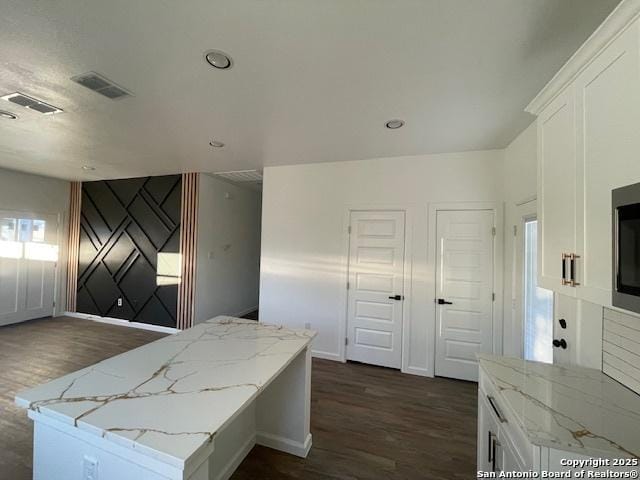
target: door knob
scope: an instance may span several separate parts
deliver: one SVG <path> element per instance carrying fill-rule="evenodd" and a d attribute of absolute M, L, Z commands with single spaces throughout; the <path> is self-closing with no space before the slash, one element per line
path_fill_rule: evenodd
<path fill-rule="evenodd" d="M 437 304 L 442 305 L 451 305 L 454 303 L 444 300 L 446 299 L 438 298 L 437 300 Z"/>
<path fill-rule="evenodd" d="M 554 347 L 559 347 L 563 349 L 565 349 L 567 348 L 567 344 L 564 338 L 563 338 L 559 340 L 558 339 L 554 339 L 553 342 L 552 341 Z"/>
<path fill-rule="evenodd" d="M 399 301 L 404 299 L 404 296 L 400 295 L 396 295 L 392 296 L 387 297 L 390 299 Z"/>

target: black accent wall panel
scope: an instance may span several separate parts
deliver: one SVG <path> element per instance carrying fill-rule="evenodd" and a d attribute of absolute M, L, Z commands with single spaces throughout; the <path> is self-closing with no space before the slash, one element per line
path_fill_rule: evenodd
<path fill-rule="evenodd" d="M 82 188 L 77 303 L 77 312 L 130 320 L 138 322 L 172 327 L 176 325 L 178 287 L 166 278 L 158 284 L 158 253 L 180 254 L 181 175 L 164 176 L 90 182 L 83 183 Z M 118 298 L 122 299 L 122 306 L 118 306 Z"/>

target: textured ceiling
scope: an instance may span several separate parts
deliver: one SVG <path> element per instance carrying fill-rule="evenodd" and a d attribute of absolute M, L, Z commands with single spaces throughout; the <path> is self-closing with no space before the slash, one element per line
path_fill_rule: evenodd
<path fill-rule="evenodd" d="M 207 172 L 261 168 L 265 166 L 497 148 L 505 147 L 532 119 L 523 108 L 616 5 L 617 0 L 200 0 L 45 0 L 4 0 L 0 5 L 0 96 L 17 90 L 62 108 L 64 113 L 48 117 L 0 100 L 0 108 L 20 114 L 18 121 L 0 120 L 0 166 L 69 179 L 99 179 L 199 171 Z M 135 97 L 112 101 L 73 82 L 69 78 L 93 70 L 131 91 Z M 215 71 L 203 61 L 203 52 L 213 48 L 229 52 L 235 61 L 232 70 Z M 403 118 L 407 125 L 398 131 L 385 130 L 384 122 L 392 118 Z M 208 144 L 214 138 L 226 143 L 224 148 L 214 149 Z M 95 165 L 95 171 L 82 171 L 81 165 Z"/>

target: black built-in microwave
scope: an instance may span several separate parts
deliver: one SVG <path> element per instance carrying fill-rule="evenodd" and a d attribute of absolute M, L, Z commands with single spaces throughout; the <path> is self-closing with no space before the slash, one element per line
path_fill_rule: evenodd
<path fill-rule="evenodd" d="M 613 190 L 612 195 L 613 254 L 613 275 L 612 304 L 616 307 L 640 313 L 640 183 L 635 184 Z"/>

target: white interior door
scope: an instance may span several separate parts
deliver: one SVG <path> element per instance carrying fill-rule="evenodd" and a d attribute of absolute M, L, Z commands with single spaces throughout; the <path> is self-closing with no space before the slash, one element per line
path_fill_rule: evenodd
<path fill-rule="evenodd" d="M 58 259 L 58 228 L 56 215 L 36 215 L 14 212 L 0 211 L 0 325 L 53 315 L 56 268 Z"/>
<path fill-rule="evenodd" d="M 469 210 L 465 211 L 437 211 L 437 260 L 436 295 L 437 325 L 435 375 L 477 381 L 478 377 L 477 352 L 493 353 L 493 287 L 494 265 L 493 245 L 494 235 L 494 212 L 486 210 Z"/>
<path fill-rule="evenodd" d="M 403 211 L 352 211 L 350 221 L 349 280 L 348 291 L 347 340 L 346 359 L 393 368 L 401 368 L 402 321 L 404 298 L 405 215 Z"/>

